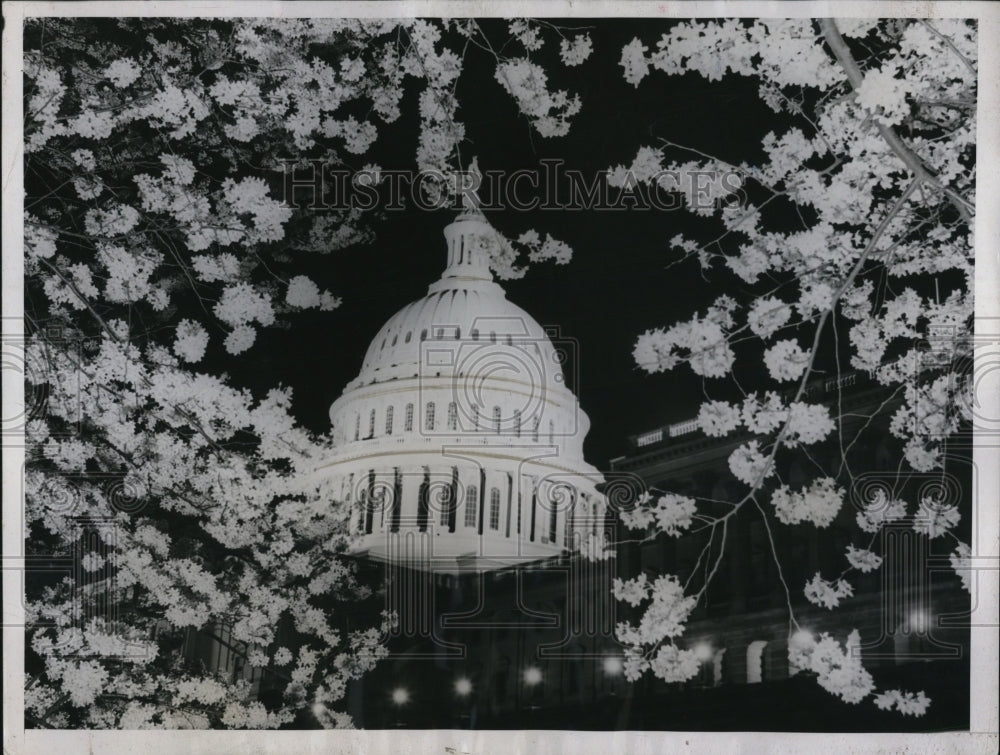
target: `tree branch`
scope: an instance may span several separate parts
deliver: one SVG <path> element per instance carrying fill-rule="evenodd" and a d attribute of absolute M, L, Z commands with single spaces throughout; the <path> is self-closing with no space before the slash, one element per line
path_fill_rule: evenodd
<path fill-rule="evenodd" d="M 923 161 L 899 136 L 893 128 L 875 118 L 875 124 L 880 134 L 892 150 L 904 163 L 919 181 L 932 185 L 942 191 L 966 223 L 971 225 L 974 206 L 953 190 L 941 183 L 933 172 Z M 864 75 L 839 31 L 834 19 L 820 19 L 820 24 L 825 40 L 845 72 L 852 89 L 856 92 L 863 83 Z"/>

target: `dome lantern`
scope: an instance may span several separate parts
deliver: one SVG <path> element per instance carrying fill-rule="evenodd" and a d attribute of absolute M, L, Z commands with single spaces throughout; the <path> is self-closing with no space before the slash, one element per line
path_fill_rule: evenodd
<path fill-rule="evenodd" d="M 489 261 L 484 247 L 496 233 L 479 211 L 465 211 L 444 229 L 447 246 L 447 265 L 442 275 L 442 279 L 457 278 L 464 280 L 477 280 L 492 281 L 493 277 L 489 268 Z"/>

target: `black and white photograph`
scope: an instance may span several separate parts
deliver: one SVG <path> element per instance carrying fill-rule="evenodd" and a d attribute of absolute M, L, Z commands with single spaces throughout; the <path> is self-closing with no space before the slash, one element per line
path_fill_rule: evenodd
<path fill-rule="evenodd" d="M 987 3 L 793 4 L 715 4 L 497 3 L 11 3 L 4 6 L 3 404 L 5 752 L 606 752 L 638 740 L 634 752 L 757 750 L 831 751 L 997 751 L 998 476 L 1000 472 L 1000 274 L 997 261 L 998 16 Z"/>

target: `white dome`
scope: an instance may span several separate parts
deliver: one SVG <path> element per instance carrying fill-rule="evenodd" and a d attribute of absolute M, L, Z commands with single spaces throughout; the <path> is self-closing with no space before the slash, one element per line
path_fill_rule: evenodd
<path fill-rule="evenodd" d="M 358 386 L 400 378 L 414 377 L 420 373 L 421 352 L 435 349 L 425 341 L 459 341 L 472 346 L 478 344 L 523 345 L 530 343 L 544 351 L 546 381 L 562 382 L 561 360 L 570 356 L 557 353 L 546 332 L 527 312 L 507 299 L 505 292 L 493 279 L 476 241 L 496 232 L 479 216 L 463 215 L 445 229 L 449 254 L 448 265 L 440 280 L 430 285 L 426 296 L 407 305 L 389 319 L 371 342 L 358 377 L 347 386 L 347 390 Z"/>
<path fill-rule="evenodd" d="M 441 279 L 430 286 L 426 296 L 404 307 L 383 326 L 370 345 L 359 374 L 330 407 L 335 453 L 320 469 L 320 479 L 334 497 L 352 502 L 352 530 L 359 535 L 357 552 L 431 571 L 486 570 L 547 557 L 580 546 L 580 537 L 595 537 L 605 509 L 595 487 L 602 476 L 583 460 L 582 449 L 589 422 L 565 380 L 562 364 L 577 357 L 572 342 L 542 328 L 528 313 L 508 300 L 490 273 L 482 243 L 495 233 L 482 216 L 464 214 L 445 229 L 449 260 Z"/>

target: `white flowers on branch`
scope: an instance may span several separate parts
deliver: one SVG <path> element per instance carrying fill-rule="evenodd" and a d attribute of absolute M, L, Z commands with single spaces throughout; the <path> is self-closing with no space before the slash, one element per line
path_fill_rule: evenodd
<path fill-rule="evenodd" d="M 700 241 L 680 234 L 669 240 L 672 249 L 741 292 L 739 300 L 722 297 L 705 312 L 649 329 L 636 338 L 633 356 L 638 367 L 652 374 L 687 365 L 705 386 L 696 424 L 705 435 L 731 442 L 727 465 L 744 492 L 716 519 L 707 507 L 699 515 L 712 536 L 744 507 L 784 525 L 830 528 L 844 513 L 845 486 L 859 490 L 848 452 L 882 423 L 900 446 L 903 466 L 850 517 L 861 531 L 873 535 L 895 522 L 933 539 L 952 535 L 962 518 L 961 502 L 922 495 L 913 513 L 899 494 L 910 474 L 942 469 L 948 439 L 972 419 L 969 381 L 959 366 L 969 355 L 972 315 L 972 213 L 975 185 L 976 26 L 962 20 L 911 21 L 895 26 L 872 20 L 841 22 L 838 35 L 808 19 L 694 21 L 673 26 L 656 41 L 634 39 L 621 49 L 623 80 L 637 88 L 657 71 L 670 75 L 697 74 L 712 82 L 727 76 L 747 77 L 759 84 L 762 101 L 791 122 L 761 138 L 762 159 L 736 164 L 663 140 L 658 146 L 640 146 L 631 165 L 609 168 L 608 184 L 629 189 L 645 184 L 684 195 L 691 214 L 714 217 L 724 228 Z M 868 696 L 875 685 L 856 656 L 832 639 L 799 634 L 789 654 L 796 666 L 816 672 L 821 685 L 851 704 Z M 846 430 L 851 415 L 842 405 L 841 361 L 868 374 L 888 397 L 858 429 Z M 709 173 L 736 172 L 743 178 L 743 194 L 710 193 L 713 202 L 696 201 L 669 169 Z M 849 582 L 814 575 L 803 597 L 830 610 L 854 594 Z M 875 698 L 878 707 L 920 716 L 928 706 L 925 694 L 892 690 Z M 851 569 L 866 573 L 882 567 L 882 555 L 850 544 L 845 554 Z M 743 364 L 760 363 L 775 388 L 746 393 Z M 960 543 L 950 560 L 963 585 L 968 589 L 970 547 Z M 647 529 L 657 524 L 648 506 L 621 514 L 630 529 Z M 806 480 L 788 484 L 779 473 L 792 455 L 805 460 Z M 774 229 L 770 212 L 777 205 L 796 210 L 799 227 Z M 632 679 L 649 669 L 651 656 L 636 649 L 625 663 Z M 712 380 L 738 386 L 743 401 L 712 397 Z M 623 583 L 619 598 L 633 605 L 646 584 Z M 826 449 L 811 447 L 837 440 L 833 464 L 825 462 Z M 817 401 L 811 389 L 826 375 L 825 400 Z M 843 61 L 854 52 L 859 76 Z"/>

